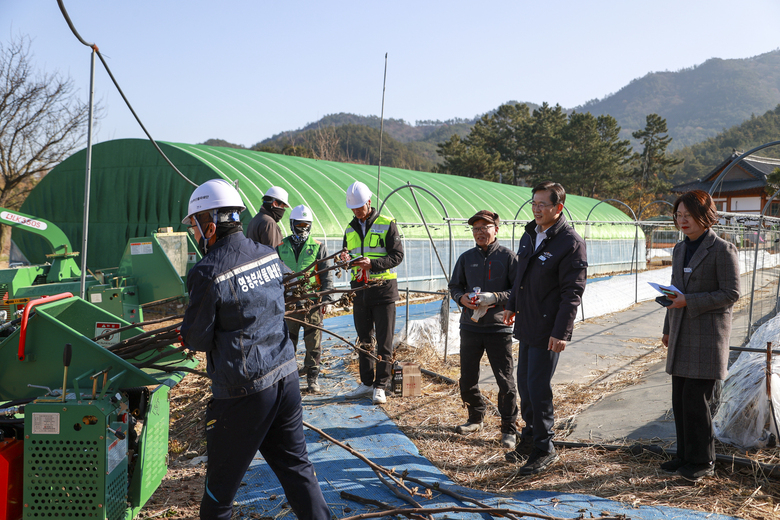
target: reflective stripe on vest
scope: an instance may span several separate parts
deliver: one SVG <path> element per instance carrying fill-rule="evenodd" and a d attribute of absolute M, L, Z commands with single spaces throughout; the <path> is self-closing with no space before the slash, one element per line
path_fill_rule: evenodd
<path fill-rule="evenodd" d="M 289 236 L 284 238 L 282 242 L 278 247 L 278 254 L 283 263 L 294 272 L 298 272 L 312 264 L 316 260 L 321 244 L 320 242 L 309 236 L 301 249 L 298 259 L 296 260 L 293 246 Z M 314 284 L 315 282 L 319 283 L 319 279 L 314 276 L 310 276 L 309 283 Z M 316 267 L 309 271 L 313 272 L 317 270 Z"/>
<path fill-rule="evenodd" d="M 367 231 L 367 235 L 361 243 L 360 234 L 350 226 L 346 230 L 345 235 L 348 252 L 352 258 L 357 258 L 361 256 L 371 259 L 385 257 L 387 256 L 386 244 L 387 236 L 391 223 L 395 221 L 380 214 Z M 381 271 L 369 271 L 369 278 L 373 280 L 389 280 L 397 278 L 396 268 L 392 268 Z M 359 268 L 351 268 L 352 281 L 356 280 Z"/>

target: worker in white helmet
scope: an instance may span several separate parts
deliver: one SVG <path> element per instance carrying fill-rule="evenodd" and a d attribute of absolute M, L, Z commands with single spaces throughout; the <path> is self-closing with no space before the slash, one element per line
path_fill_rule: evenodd
<path fill-rule="evenodd" d="M 290 217 L 291 234 L 283 239 L 277 250 L 281 260 L 293 272 L 299 272 L 317 262 L 316 266 L 309 273 L 315 273 L 328 267 L 328 262 L 322 260 L 328 256 L 326 244 L 313 238 L 311 234 L 314 214 L 306 205 L 299 205 L 292 209 Z M 321 355 L 321 339 L 322 333 L 320 329 L 303 325 L 297 321 L 287 319 L 287 323 L 293 344 L 296 349 L 301 327 L 304 332 L 305 355 L 303 365 L 299 370 L 299 376 L 307 376 L 307 388 L 309 392 L 318 392 L 320 388 L 318 383 Z M 327 311 L 328 305 L 307 309 L 306 302 L 297 302 L 297 311 L 288 317 L 318 326 L 322 326 L 323 316 Z M 329 272 L 309 276 L 310 288 L 316 291 L 328 291 L 333 289 L 332 277 Z M 324 295 L 321 300 L 326 303 L 332 301 L 332 295 Z M 313 298 L 311 303 L 316 303 L 320 298 Z"/>
<path fill-rule="evenodd" d="M 190 197 L 187 215 L 182 222 L 189 226 L 204 256 L 188 273 L 187 282 L 190 301 L 185 313 L 180 331 L 183 345 L 193 351 L 205 352 L 213 397 L 208 404 L 205 417 L 208 460 L 205 487 L 201 503 L 200 519 L 228 520 L 232 517 L 233 500 L 249 466 L 259 451 L 275 473 L 285 492 L 288 502 L 298 518 L 329 520 L 331 516 L 309 459 L 302 424 L 302 410 L 295 355 L 284 318 L 285 307 L 282 274 L 285 269 L 275 250 L 252 241 L 243 235 L 239 215 L 245 208 L 239 193 L 231 184 L 221 179 L 213 179 L 197 187 Z"/>
<path fill-rule="evenodd" d="M 396 269 L 404 257 L 403 245 L 394 219 L 379 214 L 371 205 L 371 192 L 365 184 L 358 181 L 349 186 L 346 192 L 346 206 L 353 211 L 354 217 L 346 229 L 342 245 L 349 251 L 342 258 L 351 260 L 351 288 L 363 287 L 368 280 L 385 282 L 357 292 L 353 301 L 353 316 L 358 339 L 364 348 L 373 348 L 372 330 L 375 334 L 377 362 L 365 355 L 359 354 L 360 385 L 344 396 L 349 399 L 371 396 L 374 404 L 386 403 L 385 389 L 391 379 L 393 351 L 392 341 L 395 325 L 396 310 L 395 303 L 399 298 Z"/>
<path fill-rule="evenodd" d="M 284 216 L 285 210 L 289 207 L 287 191 L 277 186 L 273 186 L 268 189 L 263 198 L 263 203 L 257 214 L 250 222 L 248 226 L 246 236 L 255 241 L 273 248 L 277 247 L 282 241 L 283 236 L 278 224 Z"/>

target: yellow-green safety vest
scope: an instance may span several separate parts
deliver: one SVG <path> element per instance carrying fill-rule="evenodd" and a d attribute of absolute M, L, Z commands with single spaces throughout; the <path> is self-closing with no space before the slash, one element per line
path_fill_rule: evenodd
<path fill-rule="evenodd" d="M 284 264 L 294 272 L 298 272 L 312 264 L 317 258 L 321 244 L 322 243 L 309 236 L 304 243 L 297 260 L 296 261 L 294 247 L 289 236 L 283 239 L 277 250 L 280 258 Z M 319 277 L 310 276 L 309 284 L 319 283 Z M 315 266 L 310 272 L 315 272 L 318 268 Z"/>
<path fill-rule="evenodd" d="M 350 226 L 346 229 L 345 237 L 348 251 L 352 258 L 357 258 L 361 256 L 371 259 L 375 258 L 379 258 L 387 256 L 386 244 L 387 234 L 394 219 L 379 215 L 374 221 L 371 226 L 367 231 L 367 236 L 361 241 L 360 235 L 355 229 Z M 385 270 L 376 272 L 369 271 L 369 278 L 373 280 L 390 280 L 398 278 L 395 268 Z M 352 281 L 356 280 L 359 268 L 351 268 Z"/>

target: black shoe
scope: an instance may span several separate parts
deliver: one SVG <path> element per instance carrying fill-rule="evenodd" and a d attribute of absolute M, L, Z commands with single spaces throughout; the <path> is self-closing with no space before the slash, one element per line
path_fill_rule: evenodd
<path fill-rule="evenodd" d="M 659 468 L 663 471 L 670 474 L 676 474 L 679 469 L 685 465 L 687 465 L 685 461 L 679 458 L 674 458 L 659 465 Z"/>
<path fill-rule="evenodd" d="M 677 474 L 687 480 L 695 482 L 706 476 L 714 476 L 714 462 L 707 462 L 709 463 L 698 464 L 690 463 L 686 464 L 678 469 Z"/>
<path fill-rule="evenodd" d="M 552 452 L 545 452 L 535 448 L 528 458 L 527 463 L 518 470 L 518 475 L 534 475 L 543 472 L 559 459 L 559 456 L 553 447 Z"/>
<path fill-rule="evenodd" d="M 469 419 L 467 422 L 461 425 L 456 426 L 455 432 L 459 434 L 467 434 L 474 433 L 481 430 L 483 427 L 483 422 L 481 421 L 477 422 L 473 422 Z"/>
<path fill-rule="evenodd" d="M 505 453 L 505 461 L 512 463 L 518 463 L 523 461 L 528 458 L 534 449 L 533 439 L 521 436 L 514 449 Z"/>

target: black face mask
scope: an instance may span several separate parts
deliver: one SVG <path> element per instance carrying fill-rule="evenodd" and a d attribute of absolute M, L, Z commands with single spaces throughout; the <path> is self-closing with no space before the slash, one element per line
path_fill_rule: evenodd
<path fill-rule="evenodd" d="M 197 245 L 200 252 L 202 256 L 206 255 L 208 251 L 208 243 L 205 237 L 201 237 Z"/>
<path fill-rule="evenodd" d="M 285 207 L 273 207 L 271 203 L 264 203 L 264 205 L 275 221 L 278 222 L 283 218 L 285 211 Z"/>

